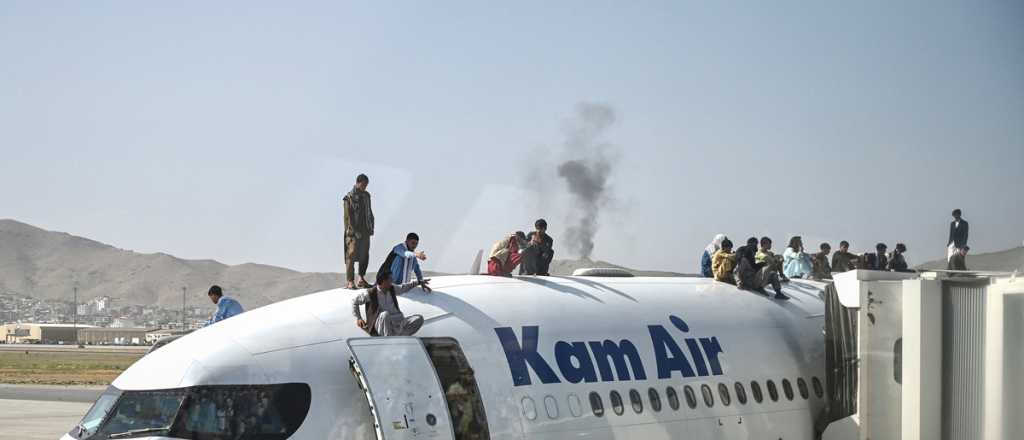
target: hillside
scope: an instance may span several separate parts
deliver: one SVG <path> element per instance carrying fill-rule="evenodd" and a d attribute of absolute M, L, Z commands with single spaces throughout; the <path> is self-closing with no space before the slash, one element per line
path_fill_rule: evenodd
<path fill-rule="evenodd" d="M 973 270 L 996 271 L 1007 271 L 1005 272 L 1019 271 L 1024 272 L 1024 247 L 1018 247 L 1008 250 L 989 253 L 969 254 L 967 258 L 967 264 L 968 268 Z M 925 263 L 916 267 L 919 269 L 946 269 L 947 265 L 946 260 L 938 260 Z"/>
<path fill-rule="evenodd" d="M 188 286 L 188 303 L 197 305 L 206 304 L 205 289 L 212 284 L 219 284 L 249 307 L 253 307 L 312 292 L 342 286 L 341 275 L 336 273 L 304 273 L 278 267 L 250 263 L 232 266 L 211 260 L 188 260 L 161 253 L 147 254 L 133 252 L 65 233 L 48 231 L 12 220 L 0 220 L 0 291 L 11 291 L 45 299 L 70 298 L 73 284 L 77 282 L 81 300 L 104 295 L 117 299 L 120 304 L 155 304 L 181 307 L 181 286 Z"/>

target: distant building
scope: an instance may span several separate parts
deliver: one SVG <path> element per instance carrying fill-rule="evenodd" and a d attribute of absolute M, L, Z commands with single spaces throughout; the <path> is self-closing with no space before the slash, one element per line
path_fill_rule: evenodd
<path fill-rule="evenodd" d="M 93 345 L 140 345 L 147 344 L 147 334 L 152 330 L 145 328 L 97 328 L 84 328 L 78 330 L 78 340 L 80 344 Z"/>
<path fill-rule="evenodd" d="M 3 326 L 4 343 L 13 344 L 22 343 L 35 344 L 70 344 L 76 342 L 76 326 L 72 324 L 21 323 L 19 324 L 7 324 Z M 79 329 L 92 327 L 87 325 L 77 325 Z"/>
<path fill-rule="evenodd" d="M 135 321 L 126 317 L 114 318 L 110 324 L 110 327 L 115 328 L 129 328 L 136 327 Z"/>

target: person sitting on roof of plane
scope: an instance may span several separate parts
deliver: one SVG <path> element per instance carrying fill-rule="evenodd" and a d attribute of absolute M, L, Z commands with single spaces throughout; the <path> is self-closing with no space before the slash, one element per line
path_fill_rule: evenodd
<path fill-rule="evenodd" d="M 423 323 L 423 317 L 419 315 L 411 315 L 406 317 L 398 306 L 397 295 L 401 295 L 419 286 L 427 293 L 431 292 L 430 287 L 424 282 L 410 282 L 395 286 L 392 282 L 390 273 L 385 271 L 377 274 L 377 280 L 376 285 L 357 295 L 352 302 L 352 310 L 356 320 L 356 325 L 366 331 L 372 336 L 411 336 L 419 330 Z M 366 305 L 366 320 L 364 320 L 359 307 Z"/>

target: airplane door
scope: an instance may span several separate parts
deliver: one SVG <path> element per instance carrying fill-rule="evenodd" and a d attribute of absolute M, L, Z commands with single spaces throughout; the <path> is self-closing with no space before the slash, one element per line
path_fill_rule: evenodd
<path fill-rule="evenodd" d="M 454 434 L 444 392 L 429 356 L 420 339 L 413 337 L 376 337 L 372 338 L 354 338 L 347 341 L 352 354 L 350 366 L 366 396 L 375 421 L 375 429 L 378 440 L 400 440 L 423 439 L 454 440 Z"/>

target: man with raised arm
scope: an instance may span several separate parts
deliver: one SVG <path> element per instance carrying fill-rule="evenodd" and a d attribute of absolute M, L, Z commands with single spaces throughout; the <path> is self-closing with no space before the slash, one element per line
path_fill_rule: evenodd
<path fill-rule="evenodd" d="M 418 286 L 428 293 L 432 290 L 423 282 L 412 282 L 396 285 L 392 282 L 390 273 L 386 272 L 377 273 L 377 284 L 353 298 L 352 307 L 353 314 L 356 319 L 356 325 L 366 331 L 373 336 L 411 336 L 419 330 L 423 323 L 423 317 L 419 315 L 412 315 L 405 317 L 398 305 L 397 296 L 405 293 Z M 360 309 L 362 305 L 366 307 L 366 314 L 365 321 Z"/>

